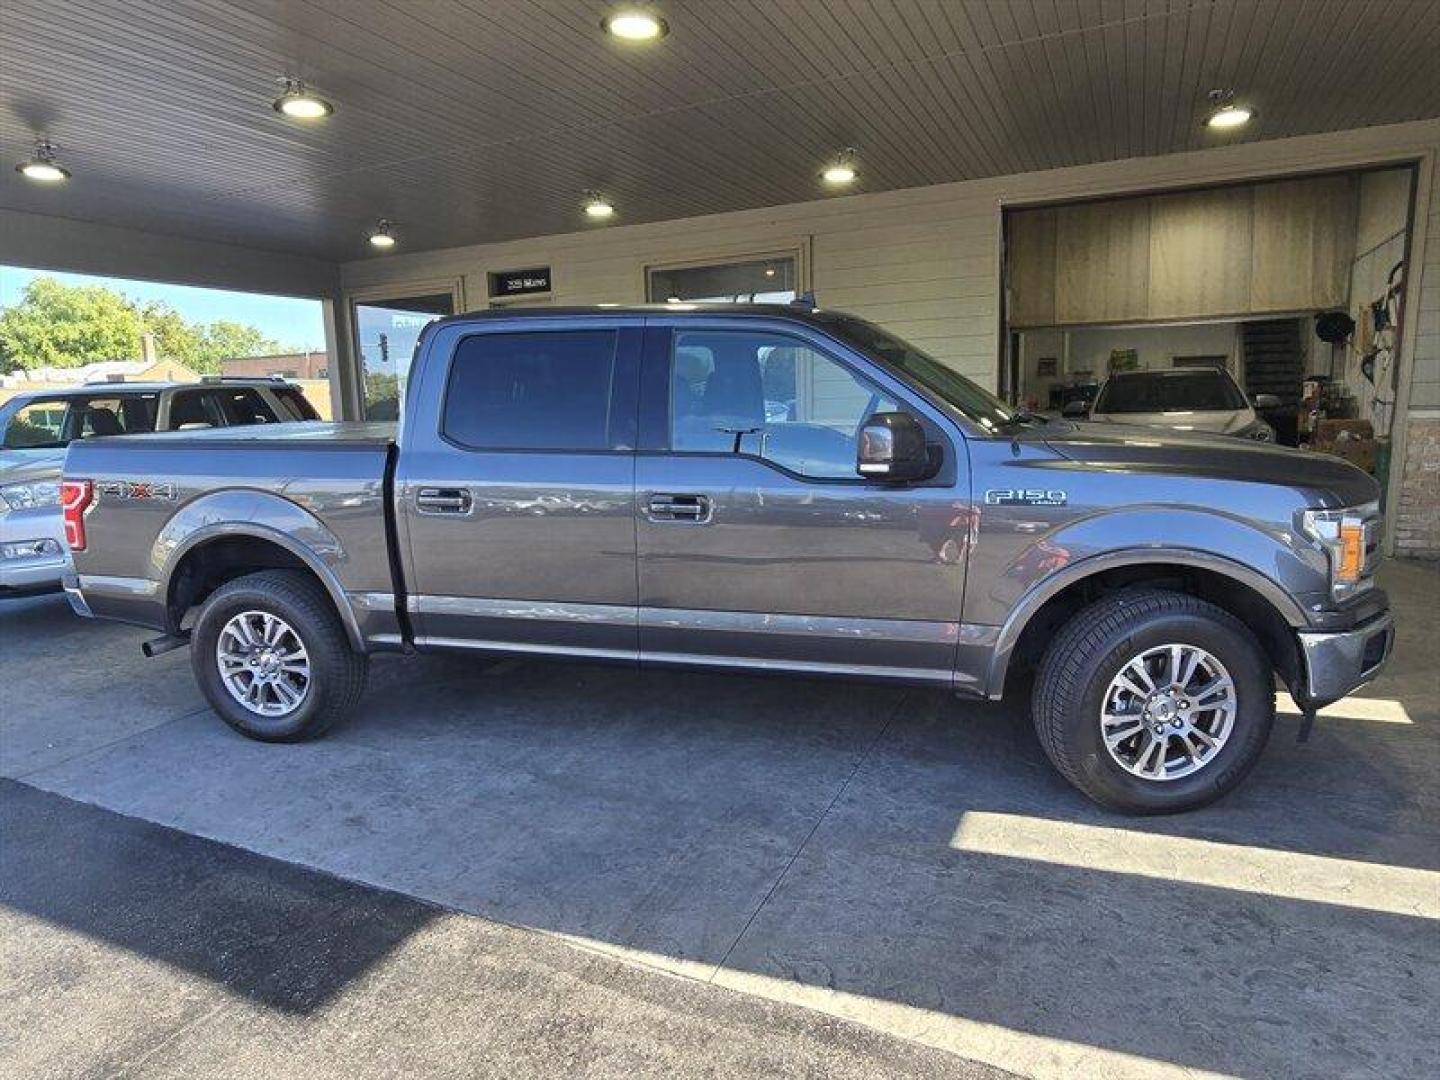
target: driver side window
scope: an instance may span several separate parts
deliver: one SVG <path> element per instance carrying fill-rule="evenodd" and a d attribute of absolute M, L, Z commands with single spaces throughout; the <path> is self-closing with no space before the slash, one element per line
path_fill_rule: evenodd
<path fill-rule="evenodd" d="M 794 473 L 818 479 L 856 479 L 857 432 L 863 421 L 875 412 L 900 411 L 897 402 L 878 387 L 800 339 L 769 331 L 676 331 L 671 366 L 671 448 L 673 452 L 747 453 L 766 459 Z"/>

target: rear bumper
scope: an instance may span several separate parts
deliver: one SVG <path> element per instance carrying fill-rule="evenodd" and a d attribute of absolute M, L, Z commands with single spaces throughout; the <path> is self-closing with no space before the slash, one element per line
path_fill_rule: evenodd
<path fill-rule="evenodd" d="M 1338 700 L 1375 677 L 1388 661 L 1394 642 L 1393 618 L 1387 610 L 1350 630 L 1330 632 L 1302 631 L 1297 636 L 1303 660 L 1306 685 L 1302 695 L 1296 695 L 1302 705 L 1318 708 Z"/>
<path fill-rule="evenodd" d="M 68 572 L 62 579 L 62 586 L 70 605 L 76 614 L 86 618 L 94 617 L 80 589 L 78 576 Z"/>

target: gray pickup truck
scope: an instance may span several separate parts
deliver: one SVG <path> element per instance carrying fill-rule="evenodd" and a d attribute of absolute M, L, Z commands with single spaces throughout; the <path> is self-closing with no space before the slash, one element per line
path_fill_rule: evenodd
<path fill-rule="evenodd" d="M 1094 800 L 1128 812 L 1168 812 L 1203 805 L 1236 785 L 1257 760 L 1273 724 L 1277 673 L 1306 711 L 1337 699 L 1375 675 L 1393 641 L 1387 597 L 1374 583 L 1379 525 L 1375 481 L 1341 460 L 1232 439 L 1043 419 L 1015 411 L 924 353 L 861 319 L 808 306 L 676 305 L 508 311 L 452 317 L 430 325 L 417 345 L 399 426 L 356 423 L 186 432 L 72 443 L 64 470 L 63 511 L 76 572 L 65 584 L 78 611 L 159 629 L 147 652 L 189 644 L 197 682 L 223 720 L 254 739 L 285 742 L 319 735 L 358 701 L 372 651 L 443 650 L 743 671 L 847 676 L 944 687 L 966 698 L 998 698 L 1019 671 L 1034 670 L 1033 719 L 1043 747 L 1061 773 Z"/>

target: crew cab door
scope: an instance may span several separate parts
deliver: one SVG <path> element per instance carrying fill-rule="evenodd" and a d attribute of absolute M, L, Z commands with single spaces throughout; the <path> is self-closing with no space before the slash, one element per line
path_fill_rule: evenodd
<path fill-rule="evenodd" d="M 928 406 L 914 400 L 902 386 L 818 332 L 784 323 L 660 319 L 647 330 L 636 497 L 641 656 L 643 663 L 734 666 L 822 673 L 848 673 L 951 685 L 955 662 L 970 516 L 966 465 Z M 944 462 L 936 479 L 913 485 L 885 484 L 861 478 L 856 472 L 857 430 L 871 413 L 912 411 L 943 450 Z"/>
<path fill-rule="evenodd" d="M 615 320 L 517 320 L 447 325 L 436 330 L 406 409 L 396 487 L 416 645 L 512 652 L 542 652 L 634 661 L 638 650 L 633 508 L 637 373 L 641 328 Z"/>

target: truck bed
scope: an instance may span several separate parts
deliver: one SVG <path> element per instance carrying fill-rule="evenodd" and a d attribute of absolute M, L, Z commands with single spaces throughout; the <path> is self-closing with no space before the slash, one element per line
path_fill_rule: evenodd
<path fill-rule="evenodd" d="M 85 515 L 86 548 L 73 554 L 75 570 L 96 614 L 162 628 L 168 626 L 163 586 L 190 548 L 222 538 L 238 523 L 250 523 L 253 535 L 269 537 L 274 544 L 311 554 L 338 601 L 362 610 L 394 608 L 387 496 L 396 425 L 392 423 L 309 422 L 193 430 L 77 441 L 69 446 L 63 473 L 65 480 L 89 480 L 93 485 L 92 503 Z"/>

